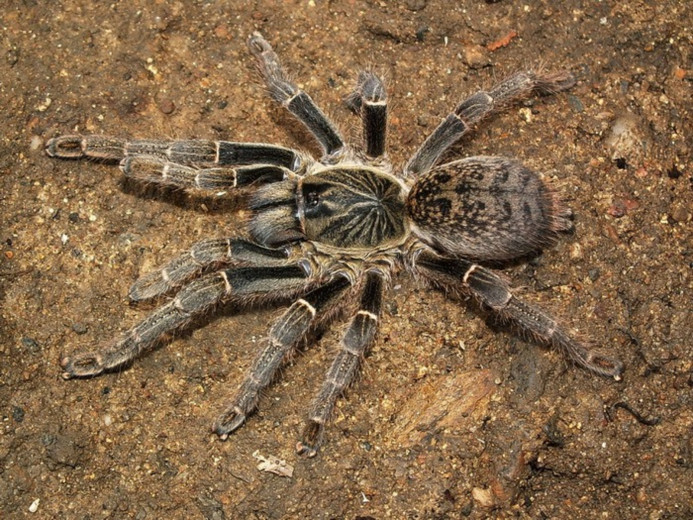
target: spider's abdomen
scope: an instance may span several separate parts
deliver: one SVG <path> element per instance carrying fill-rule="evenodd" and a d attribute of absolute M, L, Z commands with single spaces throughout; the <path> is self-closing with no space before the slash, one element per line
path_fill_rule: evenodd
<path fill-rule="evenodd" d="M 413 232 L 424 241 L 446 253 L 479 260 L 505 260 L 518 257 L 537 250 L 551 243 L 556 238 L 556 232 L 570 228 L 569 212 L 561 207 L 558 197 L 535 173 L 516 161 L 501 157 L 477 156 L 449 163 L 430 171 L 415 183 L 407 199 L 407 211 L 413 223 Z"/>
<path fill-rule="evenodd" d="M 299 215 L 305 236 L 310 240 L 342 248 L 370 248 L 401 243 L 406 236 L 404 191 L 402 185 L 393 177 L 380 171 L 363 167 L 353 167 L 335 166 L 305 177 L 301 181 L 298 197 Z"/>

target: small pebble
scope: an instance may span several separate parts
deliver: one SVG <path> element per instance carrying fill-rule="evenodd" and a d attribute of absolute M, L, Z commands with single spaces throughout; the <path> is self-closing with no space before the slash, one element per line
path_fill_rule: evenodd
<path fill-rule="evenodd" d="M 670 215 L 670 220 L 677 222 L 686 222 L 689 218 L 689 213 L 684 206 L 678 206 L 673 209 Z"/>
<path fill-rule="evenodd" d="M 12 67 L 19 61 L 20 53 L 19 49 L 15 47 L 13 47 L 8 50 L 6 54 L 6 59 L 9 66 Z"/>
<path fill-rule="evenodd" d="M 584 254 L 583 249 L 579 243 L 577 242 L 576 242 L 570 245 L 570 258 L 573 260 L 581 260 L 584 258 Z"/>
<path fill-rule="evenodd" d="M 72 325 L 72 330 L 76 333 L 81 335 L 86 333 L 88 329 L 86 325 L 81 322 L 77 322 Z"/>
<path fill-rule="evenodd" d="M 484 47 L 477 45 L 471 45 L 465 47 L 463 51 L 463 62 L 472 69 L 478 69 L 488 65 L 490 62 L 487 51 Z"/>
<path fill-rule="evenodd" d="M 482 507 L 488 508 L 494 506 L 494 501 L 493 496 L 490 490 L 476 487 L 472 488 L 472 496 L 475 501 Z"/>
<path fill-rule="evenodd" d="M 636 499 L 639 504 L 645 504 L 647 501 L 647 493 L 644 487 L 640 487 L 636 493 Z"/>
<path fill-rule="evenodd" d="M 169 114 L 173 113 L 175 110 L 175 106 L 174 102 L 170 99 L 167 98 L 162 100 L 159 103 L 159 108 L 161 112 L 168 115 Z"/>
<path fill-rule="evenodd" d="M 426 6 L 427 4 L 427 0 L 407 0 L 406 2 L 406 6 L 408 10 L 416 12 L 417 11 L 423 10 Z"/>
<path fill-rule="evenodd" d="M 40 499 L 35 499 L 31 504 L 28 509 L 30 513 L 35 513 L 38 509 L 40 501 Z"/>
<path fill-rule="evenodd" d="M 35 135 L 33 135 L 30 141 L 30 150 L 35 151 L 43 149 L 43 141 L 40 136 Z"/>
<path fill-rule="evenodd" d="M 646 134 L 647 123 L 631 113 L 626 112 L 615 119 L 611 126 L 611 130 L 606 140 L 606 144 L 611 150 L 611 158 L 616 164 L 619 169 L 624 169 L 629 165 L 637 167 L 641 166 L 645 152 L 648 148 L 649 140 Z"/>
<path fill-rule="evenodd" d="M 422 42 L 426 39 L 425 38 L 426 33 L 430 31 L 430 27 L 424 25 L 419 27 L 416 31 L 416 37 L 417 41 Z"/>
<path fill-rule="evenodd" d="M 44 112 L 49 108 L 52 103 L 52 99 L 48 97 L 47 96 L 43 102 L 44 103 L 39 104 L 36 108 L 39 112 Z"/>
<path fill-rule="evenodd" d="M 640 205 L 638 201 L 634 199 L 628 198 L 622 198 L 614 201 L 611 206 L 607 210 L 607 214 L 615 218 L 620 218 L 624 216 L 633 210 L 637 209 Z"/>
<path fill-rule="evenodd" d="M 607 210 L 607 214 L 615 218 L 620 218 L 626 215 L 626 211 L 625 207 L 621 201 L 615 201 Z"/>
<path fill-rule="evenodd" d="M 18 423 L 22 422 L 25 416 L 25 412 L 24 409 L 18 406 L 13 406 L 12 415 L 14 421 Z"/>
<path fill-rule="evenodd" d="M 567 97 L 570 105 L 573 109 L 575 112 L 580 113 L 584 112 L 584 106 L 580 99 L 577 97 L 573 95 L 568 95 Z"/>
<path fill-rule="evenodd" d="M 638 208 L 639 208 L 640 204 L 636 199 L 628 198 L 628 197 L 623 199 L 623 202 L 627 212 L 629 212 Z"/>
<path fill-rule="evenodd" d="M 225 24 L 220 24 L 214 28 L 214 32 L 215 36 L 221 38 L 226 39 L 230 39 L 230 35 L 228 26 Z"/>
<path fill-rule="evenodd" d="M 22 337 L 21 340 L 22 345 L 26 348 L 32 353 L 36 353 L 40 351 L 40 347 L 37 341 L 34 339 L 30 337 Z"/>

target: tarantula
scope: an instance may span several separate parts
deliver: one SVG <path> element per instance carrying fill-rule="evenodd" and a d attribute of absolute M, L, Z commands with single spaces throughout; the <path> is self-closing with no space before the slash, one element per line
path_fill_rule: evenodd
<path fill-rule="evenodd" d="M 312 100 L 289 79 L 273 49 L 260 33 L 253 33 L 248 42 L 271 95 L 305 125 L 322 148 L 323 156 L 317 161 L 305 153 L 271 144 L 197 140 L 191 141 L 129 140 L 100 136 L 61 136 L 47 141 L 46 154 L 60 158 L 89 158 L 116 161 L 127 178 L 213 196 L 242 189 L 249 193 L 249 239 L 234 236 L 201 241 L 162 268 L 137 280 L 128 293 L 134 303 L 178 293 L 105 348 L 62 357 L 63 378 L 90 377 L 122 367 L 175 331 L 222 302 L 237 305 L 294 301 L 275 323 L 229 407 L 215 420 L 214 431 L 224 440 L 256 409 L 261 392 L 270 383 L 285 359 L 310 332 L 325 324 L 350 300 L 358 301 L 336 356 L 311 407 L 297 452 L 314 457 L 336 400 L 353 381 L 377 332 L 383 293 L 393 274 L 403 269 L 456 296 L 473 296 L 479 303 L 536 340 L 562 349 L 574 362 L 595 373 L 618 378 L 623 368 L 619 360 L 594 352 L 567 333 L 551 316 L 513 295 L 507 282 L 487 266 L 527 255 L 553 243 L 561 232 L 572 228 L 571 215 L 555 191 L 536 174 L 514 159 L 484 156 L 470 157 L 436 166 L 443 153 L 487 115 L 532 92 L 553 93 L 573 86 L 571 73 L 519 72 L 486 91 L 479 91 L 460 103 L 420 146 L 399 174 L 394 174 L 386 154 L 387 95 L 382 80 L 373 72 L 361 72 L 347 104 L 362 118 L 364 146 L 358 150 L 347 145 L 336 128 Z"/>

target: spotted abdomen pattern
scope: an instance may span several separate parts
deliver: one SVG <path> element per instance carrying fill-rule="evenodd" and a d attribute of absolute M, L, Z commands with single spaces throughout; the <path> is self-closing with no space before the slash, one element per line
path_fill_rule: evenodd
<path fill-rule="evenodd" d="M 413 231 L 424 241 L 443 252 L 457 256 L 479 260 L 504 260 L 519 257 L 548 245 L 556 238 L 556 232 L 571 228 L 567 210 L 563 210 L 555 193 L 533 172 L 517 161 L 501 157 L 476 156 L 445 164 L 428 172 L 415 183 L 407 199 L 407 210 L 413 224 Z"/>

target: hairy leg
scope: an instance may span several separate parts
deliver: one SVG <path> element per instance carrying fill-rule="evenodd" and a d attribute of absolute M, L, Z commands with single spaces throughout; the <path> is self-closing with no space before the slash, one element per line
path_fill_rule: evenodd
<path fill-rule="evenodd" d="M 319 108 L 308 94 L 301 90 L 291 81 L 281 65 L 278 57 L 270 45 L 259 32 L 255 32 L 248 40 L 248 44 L 250 51 L 255 57 L 266 84 L 272 97 L 288 109 L 299 121 L 305 125 L 321 146 L 325 156 L 329 157 L 339 153 L 344 147 L 344 141 L 335 127 Z"/>
<path fill-rule="evenodd" d="M 247 415 L 256 408 L 261 391 L 270 384 L 279 368 L 287 356 L 305 336 L 320 315 L 337 301 L 351 283 L 345 278 L 339 277 L 327 284 L 311 291 L 292 304 L 272 327 L 264 347 L 253 363 L 245 380 L 241 385 L 231 405 L 217 418 L 213 430 L 224 440 L 235 430 L 245 422 Z"/>
<path fill-rule="evenodd" d="M 260 143 L 243 143 L 224 141 L 194 140 L 155 140 L 141 139 L 131 140 L 109 136 L 89 135 L 63 135 L 49 140 L 46 144 L 45 151 L 51 157 L 70 159 L 88 158 L 109 161 L 121 161 L 126 158 L 142 156 L 153 157 L 181 165 L 243 165 L 258 164 L 280 166 L 297 172 L 301 166 L 301 159 L 298 153 L 288 148 Z"/>
<path fill-rule="evenodd" d="M 325 426 L 331 415 L 336 401 L 357 376 L 364 356 L 375 340 L 381 308 L 383 287 L 382 275 L 368 272 L 362 292 L 359 309 L 351 321 L 341 341 L 339 351 L 326 375 L 322 388 L 314 400 L 301 439 L 297 445 L 297 453 L 311 457 L 315 456 L 322 441 Z"/>
<path fill-rule="evenodd" d="M 405 168 L 405 175 L 415 176 L 427 171 L 437 162 L 441 155 L 474 126 L 493 113 L 502 109 L 514 101 L 527 96 L 534 91 L 552 93 L 567 89 L 573 86 L 575 81 L 572 75 L 566 71 L 550 74 L 544 74 L 532 71 L 527 71 L 514 74 L 488 91 L 479 91 L 460 103 L 443 121 L 424 142 L 409 161 Z"/>
<path fill-rule="evenodd" d="M 140 182 L 183 189 L 190 192 L 195 192 L 212 195 L 224 195 L 231 190 L 244 188 L 255 182 L 278 182 L 293 174 L 290 170 L 274 165 L 259 165 L 241 166 L 233 168 L 228 167 L 202 168 L 187 166 L 156 157 L 148 156 L 129 156 L 120 163 L 121 169 L 125 176 Z"/>
<path fill-rule="evenodd" d="M 157 309 L 111 344 L 98 351 L 76 353 L 62 358 L 61 363 L 64 379 L 95 376 L 107 371 L 121 367 L 137 357 L 144 351 L 157 344 L 163 337 L 188 324 L 192 318 L 201 314 L 223 301 L 237 301 L 268 300 L 290 293 L 298 293 L 305 286 L 308 275 L 303 267 L 296 265 L 273 267 L 245 267 L 229 269 L 208 274 L 190 283 L 181 289 L 174 299 Z"/>
<path fill-rule="evenodd" d="M 502 318 L 509 321 L 521 330 L 529 334 L 538 341 L 552 345 L 561 350 L 572 360 L 579 365 L 599 375 L 619 379 L 624 365 L 617 359 L 607 356 L 589 348 L 574 338 L 549 315 L 542 310 L 525 302 L 513 295 L 507 283 L 491 270 L 469 261 L 442 257 L 432 252 L 424 251 L 418 257 L 415 264 L 417 271 L 435 284 L 453 291 L 470 293 Z"/>
<path fill-rule="evenodd" d="M 378 158 L 385 154 L 386 150 L 387 110 L 387 95 L 381 78 L 368 71 L 364 71 L 359 74 L 356 87 L 347 100 L 348 106 L 356 113 L 362 116 L 363 136 L 366 154 L 372 158 Z"/>
<path fill-rule="evenodd" d="M 239 266 L 244 265 L 277 266 L 290 264 L 291 251 L 287 248 L 266 248 L 245 240 L 234 238 L 220 238 L 201 241 L 193 245 L 190 250 L 169 262 L 162 268 L 147 274 L 138 279 L 130 288 L 129 297 L 131 301 L 138 302 L 158 297 L 182 285 L 189 280 L 196 277 L 205 270 L 216 266 L 227 265 Z"/>

